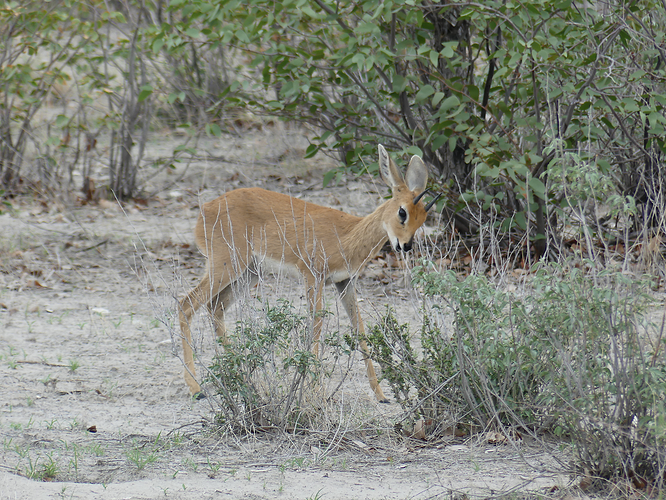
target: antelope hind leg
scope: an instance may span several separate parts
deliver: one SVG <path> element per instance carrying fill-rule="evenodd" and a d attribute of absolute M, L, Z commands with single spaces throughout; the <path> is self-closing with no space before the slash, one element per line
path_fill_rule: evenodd
<path fill-rule="evenodd" d="M 190 325 L 192 317 L 202 304 L 201 297 L 207 293 L 203 290 L 209 290 L 207 275 L 199 285 L 189 292 L 187 296 L 182 299 L 179 304 L 179 316 L 183 348 L 184 374 L 185 381 L 189 388 L 190 394 L 198 399 L 201 397 L 201 388 L 196 379 L 196 371 L 194 363 L 194 358 Z"/>

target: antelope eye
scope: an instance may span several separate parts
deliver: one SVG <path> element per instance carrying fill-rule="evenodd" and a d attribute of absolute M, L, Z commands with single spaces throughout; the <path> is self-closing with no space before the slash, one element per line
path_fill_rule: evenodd
<path fill-rule="evenodd" d="M 402 207 L 401 207 L 398 212 L 398 215 L 400 219 L 401 223 L 403 223 L 405 222 L 407 218 L 407 214 L 404 208 Z"/>

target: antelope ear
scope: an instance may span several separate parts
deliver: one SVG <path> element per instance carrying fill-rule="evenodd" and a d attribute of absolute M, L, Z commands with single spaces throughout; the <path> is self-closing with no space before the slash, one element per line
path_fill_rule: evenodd
<path fill-rule="evenodd" d="M 410 161 L 408 168 L 405 175 L 405 180 L 408 187 L 411 191 L 416 191 L 420 193 L 424 191 L 426 187 L 428 179 L 428 171 L 426 166 L 419 156 L 414 155 Z"/>
<path fill-rule="evenodd" d="M 398 186 L 404 185 L 404 181 L 397 167 L 381 143 L 378 147 L 379 157 L 379 166 L 380 176 L 389 187 L 394 188 Z"/>

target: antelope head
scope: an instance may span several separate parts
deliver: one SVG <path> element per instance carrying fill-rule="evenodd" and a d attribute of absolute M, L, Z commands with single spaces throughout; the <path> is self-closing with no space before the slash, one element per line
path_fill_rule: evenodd
<path fill-rule="evenodd" d="M 425 221 L 428 210 L 432 207 L 439 197 L 439 195 L 425 207 L 421 200 L 428 191 L 426 187 L 428 176 L 427 168 L 421 158 L 415 155 L 411 158 L 404 178 L 383 146 L 379 144 L 379 164 L 380 174 L 385 183 L 392 188 L 392 198 L 384 204 L 383 217 L 383 226 L 394 250 L 399 251 L 408 251 L 412 248 L 414 234 Z"/>

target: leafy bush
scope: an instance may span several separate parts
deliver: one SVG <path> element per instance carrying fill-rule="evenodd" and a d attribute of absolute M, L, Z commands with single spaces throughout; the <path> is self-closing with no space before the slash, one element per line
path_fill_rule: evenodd
<path fill-rule="evenodd" d="M 320 360 L 312 353 L 312 341 L 306 319 L 296 314 L 292 305 L 284 300 L 279 300 L 276 306 L 265 305 L 265 316 L 253 320 L 245 319 L 239 321 L 233 334 L 215 357 L 208 371 L 207 381 L 212 384 L 220 400 L 220 421 L 229 425 L 252 429 L 256 427 L 267 427 L 292 428 L 307 425 L 309 402 L 304 399 L 306 395 L 315 390 L 320 382 Z"/>
<path fill-rule="evenodd" d="M 137 173 L 142 163 L 149 132 L 153 123 L 153 88 L 160 88 L 162 69 L 147 44 L 144 11 L 126 1 L 122 12 L 113 8 L 123 6 L 67 0 L 48 2 L 29 0 L 20 2 L 8 2 L 0 12 L 0 67 L 0 90 L 4 96 L 0 103 L 0 185 L 6 197 L 14 194 L 22 183 L 31 183 L 46 190 L 56 187 L 67 189 L 80 188 L 89 199 L 95 194 L 94 178 L 104 177 L 109 181 L 98 185 L 110 188 L 119 199 L 135 196 L 141 188 Z M 73 186 L 74 172 L 80 174 L 81 185 Z M 172 165 L 171 161 L 163 159 L 162 164 Z"/>
<path fill-rule="evenodd" d="M 373 172 L 376 141 L 402 152 L 422 154 L 454 191 L 461 190 L 461 199 L 451 196 L 451 205 L 493 208 L 504 216 L 503 225 L 532 231 L 543 254 L 552 209 L 576 207 L 578 201 L 566 197 L 557 183 L 551 185 L 550 176 L 568 153 L 574 153 L 598 172 L 614 180 L 606 194 L 629 196 L 649 207 L 643 222 L 658 222 L 663 203 L 661 188 L 666 100 L 662 97 L 666 82 L 662 41 L 666 19 L 659 3 L 578 5 L 566 0 L 531 0 L 527 2 L 433 3 L 368 0 L 364 2 L 318 0 L 274 2 L 266 0 L 238 1 L 176 0 L 169 3 L 170 22 L 153 33 L 155 45 L 177 55 L 206 45 L 216 50 L 234 51 L 235 56 L 225 58 L 227 71 L 216 79 L 226 84 L 212 110 L 228 104 L 313 125 L 316 135 L 307 154 L 334 149 L 348 169 Z"/>
<path fill-rule="evenodd" d="M 86 51 L 92 45 L 88 23 L 71 21 L 67 15 L 72 7 L 70 1 L 57 8 L 43 2 L 27 1 L 22 3 L 8 2 L 0 11 L 0 45 L 4 48 L 0 53 L 0 91 L 4 97 L 0 101 L 0 186 L 10 194 L 18 185 L 21 180 L 21 173 L 28 145 L 33 142 L 39 148 L 40 141 L 34 141 L 37 114 L 46 104 L 49 97 L 65 99 L 57 91 L 58 86 L 67 84 L 71 77 L 68 71 L 71 63 L 76 63 L 78 54 Z M 56 165 L 46 159 L 38 170 L 42 181 L 53 175 Z M 73 23 L 82 37 L 67 36 L 68 29 Z"/>
<path fill-rule="evenodd" d="M 426 313 L 421 334 L 421 357 L 417 362 L 407 332 L 407 325 L 397 328 L 395 320 L 390 313 L 383 323 L 374 327 L 369 339 L 373 346 L 381 348 L 378 358 L 384 375 L 392 386 L 400 388 L 395 397 L 404 404 L 411 405 L 417 400 L 423 417 L 432 417 L 443 408 L 467 415 L 466 421 L 485 427 L 490 423 L 536 422 L 537 417 L 535 413 L 544 379 L 538 368 L 544 364 L 544 340 L 531 331 L 515 332 L 517 316 L 521 315 L 520 305 L 512 302 L 510 295 L 497 290 L 482 277 L 471 276 L 459 284 L 453 272 L 442 275 L 424 275 L 429 285 L 426 293 L 443 296 L 445 305 L 454 316 L 455 332 L 452 336 L 434 325 Z M 416 390 L 413 400 L 407 396 L 412 388 Z"/>
<path fill-rule="evenodd" d="M 554 241 L 563 218 L 594 213 L 575 189 L 576 176 L 566 173 L 581 166 L 604 178 L 596 198 L 640 206 L 612 229 L 633 226 L 659 226 L 663 220 L 663 172 L 666 72 L 663 48 L 666 17 L 657 2 L 575 5 L 567 0 L 530 0 L 526 2 L 439 3 L 368 0 L 363 2 L 320 0 L 267 1 L 173 0 L 166 5 L 133 1 L 100 4 L 69 0 L 57 3 L 11 2 L 0 13 L 0 41 L 8 48 L 1 57 L 0 87 L 9 98 L 0 103 L 0 187 L 13 188 L 29 141 L 38 149 L 38 166 L 43 181 L 63 170 L 81 169 L 85 180 L 90 172 L 91 151 L 100 135 L 109 133 L 110 148 L 100 160 L 108 169 L 110 186 L 120 198 L 134 195 L 138 188 L 136 178 L 148 132 L 156 116 L 196 134 L 201 128 L 213 136 L 236 128 L 228 110 L 240 110 L 298 121 L 313 127 L 312 143 L 306 154 L 335 150 L 345 168 L 355 172 L 376 171 L 375 152 L 378 141 L 401 153 L 422 154 L 450 191 L 448 206 L 468 213 L 456 219 L 463 230 L 474 230 L 491 207 L 503 229 L 517 228 L 532 235 L 538 256 Z M 59 82 L 76 88 L 76 106 L 48 119 L 46 143 L 34 133 L 36 113 Z M 172 166 L 186 147 L 181 143 L 161 166 Z M 342 177 L 342 168 L 327 174 L 326 181 Z"/>
<path fill-rule="evenodd" d="M 581 467 L 603 477 L 639 475 L 661 483 L 666 467 L 664 421 L 663 411 L 666 398 L 666 361 L 663 334 L 646 324 L 642 316 L 651 300 L 645 293 L 648 283 L 615 272 L 552 266 L 537 272 L 526 289 L 519 293 L 504 292 L 480 276 L 469 276 L 460 282 L 453 272 L 435 273 L 421 267 L 415 278 L 428 295 L 441 299 L 437 305 L 453 319 L 453 332 L 435 325 L 427 312 L 421 334 L 420 356 L 406 325 L 398 326 L 391 312 L 369 335 L 374 357 L 382 365 L 382 373 L 392 386 L 395 396 L 405 407 L 413 409 L 418 416 L 443 420 L 455 414 L 461 420 L 486 428 L 492 426 L 518 428 L 533 432 L 550 431 L 572 442 Z"/>

